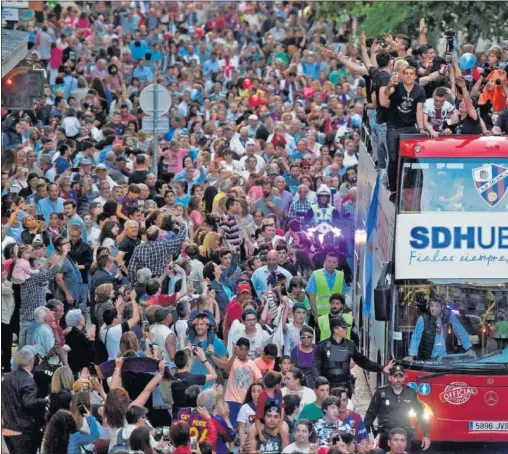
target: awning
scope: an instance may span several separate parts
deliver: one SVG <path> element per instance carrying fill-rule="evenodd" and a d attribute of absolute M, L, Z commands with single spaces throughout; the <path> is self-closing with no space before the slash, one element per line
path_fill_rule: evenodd
<path fill-rule="evenodd" d="M 21 31 L 2 28 L 1 56 L 2 68 L 2 78 L 6 75 L 20 62 L 27 56 L 28 50 L 28 40 L 29 34 L 25 32 Z"/>

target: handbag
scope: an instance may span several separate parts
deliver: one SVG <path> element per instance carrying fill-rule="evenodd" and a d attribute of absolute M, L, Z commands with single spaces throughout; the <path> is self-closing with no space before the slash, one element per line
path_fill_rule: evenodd
<path fill-rule="evenodd" d="M 42 358 L 40 355 L 36 355 L 40 358 L 38 365 L 35 367 L 34 372 L 41 374 L 41 373 L 49 377 L 52 377 L 54 373 L 60 366 L 60 364 L 50 364 L 48 360 L 48 356 Z"/>

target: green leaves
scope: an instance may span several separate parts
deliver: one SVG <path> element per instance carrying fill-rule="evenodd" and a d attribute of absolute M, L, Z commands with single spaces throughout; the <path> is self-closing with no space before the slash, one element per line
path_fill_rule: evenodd
<path fill-rule="evenodd" d="M 443 31 L 449 28 L 453 28 L 459 32 L 460 39 L 475 44 L 479 38 L 490 40 L 508 36 L 508 8 L 501 2 L 459 1 L 449 0 L 445 2 L 422 1 L 414 2 L 380 1 L 348 2 L 319 2 L 319 14 L 329 19 L 333 19 L 340 22 L 347 21 L 349 17 L 357 18 L 359 24 L 358 33 L 366 32 L 367 36 L 381 36 L 388 32 L 395 34 L 402 33 L 414 38 L 418 36 L 419 21 L 422 17 L 426 18 L 429 38 L 443 37 Z"/>

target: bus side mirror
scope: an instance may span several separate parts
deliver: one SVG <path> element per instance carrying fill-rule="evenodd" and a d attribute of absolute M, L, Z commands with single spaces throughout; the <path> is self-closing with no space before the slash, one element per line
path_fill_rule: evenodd
<path fill-rule="evenodd" d="M 391 299 L 392 293 L 390 287 L 382 285 L 378 285 L 374 290 L 374 303 L 375 317 L 376 321 L 389 321 L 391 312 Z"/>

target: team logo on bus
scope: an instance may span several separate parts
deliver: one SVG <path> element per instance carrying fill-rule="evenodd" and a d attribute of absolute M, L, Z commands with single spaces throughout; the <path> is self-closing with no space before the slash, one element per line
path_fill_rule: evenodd
<path fill-rule="evenodd" d="M 508 168 L 500 165 L 492 164 L 487 164 L 481 167 L 473 169 L 472 174 L 476 188 L 481 197 L 492 207 L 496 206 L 503 198 L 506 194 L 508 189 Z"/>
<path fill-rule="evenodd" d="M 442 402 L 446 402 L 453 405 L 461 405 L 465 403 L 474 395 L 478 395 L 478 389 L 474 387 L 469 386 L 465 383 L 461 382 L 454 382 L 449 385 L 447 385 L 444 391 L 440 395 L 440 399 Z"/>

